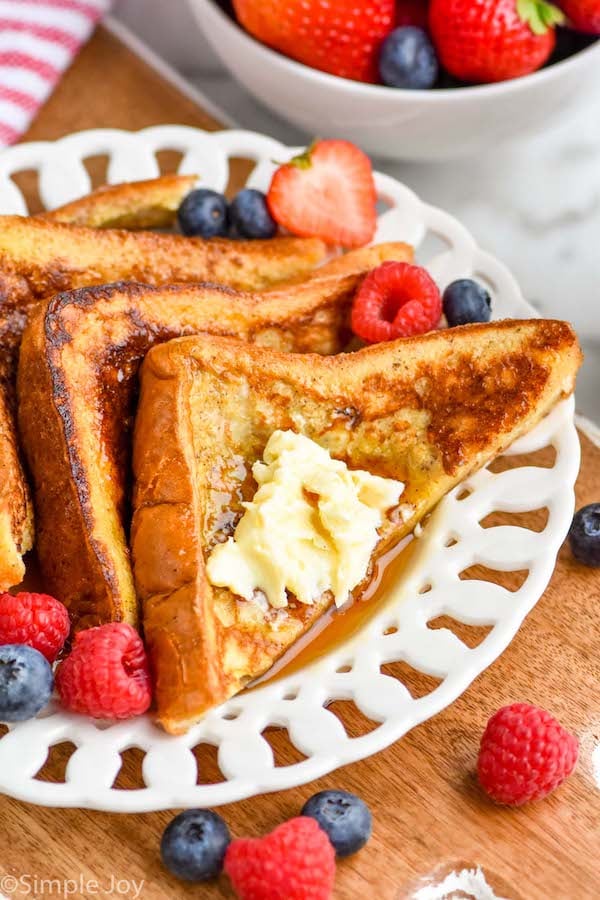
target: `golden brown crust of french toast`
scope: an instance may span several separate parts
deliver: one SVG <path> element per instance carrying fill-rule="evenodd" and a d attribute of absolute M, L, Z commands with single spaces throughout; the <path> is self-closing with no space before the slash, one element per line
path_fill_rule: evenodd
<path fill-rule="evenodd" d="M 33 547 L 34 528 L 33 523 L 33 507 L 27 482 L 22 469 L 9 393 L 7 389 L 0 385 L 0 592 L 21 583 L 25 572 L 22 556 Z"/>
<path fill-rule="evenodd" d="M 17 442 L 10 411 L 16 362 L 22 332 L 32 312 L 41 301 L 57 292 L 122 279 L 158 284 L 209 280 L 221 282 L 243 289 L 261 289 L 274 283 L 309 273 L 326 255 L 325 245 L 320 241 L 289 238 L 250 242 L 210 241 L 173 235 L 119 230 L 102 231 L 33 218 L 0 215 L 0 393 L 0 445 L 6 477 L 4 491 L 0 498 L 0 545 L 11 560 L 20 554 L 18 548 L 30 546 L 30 526 L 24 531 L 18 524 L 12 531 L 9 522 L 31 521 L 29 493 L 16 448 Z M 103 214 L 124 205 L 131 215 L 149 216 L 149 207 L 141 208 L 141 194 L 156 196 L 162 190 L 162 202 L 188 187 L 189 179 L 174 176 L 157 186 L 156 181 L 137 187 L 125 185 L 76 202 L 90 216 L 94 207 Z"/>
<path fill-rule="evenodd" d="M 152 179 L 112 185 L 103 185 L 85 196 L 50 211 L 39 213 L 35 218 L 47 221 L 97 228 L 116 228 L 132 230 L 170 227 L 174 223 L 179 205 L 183 199 L 198 183 L 198 175 L 168 174 Z"/>
<path fill-rule="evenodd" d="M 38 302 L 60 292 L 124 280 L 154 285 L 207 282 L 225 284 L 238 290 L 262 290 L 282 281 L 309 274 L 326 256 L 326 247 L 321 241 L 286 237 L 263 241 L 206 240 L 148 231 L 134 232 L 118 229 L 101 230 L 16 216 L 0 216 L 0 348 L 12 351 L 17 347 L 25 324 L 32 310 Z"/>
<path fill-rule="evenodd" d="M 2 483 L 0 490 L 0 592 L 16 585 L 22 580 L 25 571 L 22 555 L 33 546 L 33 508 L 28 484 L 21 463 L 14 417 L 15 398 L 14 379 L 16 356 L 21 332 L 25 324 L 28 291 L 25 282 L 17 276 L 0 271 L 0 464 Z"/>
<path fill-rule="evenodd" d="M 129 432 L 139 363 L 151 345 L 182 335 L 206 331 L 238 337 L 287 351 L 334 353 L 343 347 L 348 335 L 347 320 L 352 297 L 363 276 L 386 251 L 389 258 L 410 259 L 411 250 L 404 244 L 392 244 L 344 256 L 346 274 L 327 278 L 328 266 L 304 284 L 252 296 L 213 286 L 175 286 L 159 289 L 141 285 L 117 284 L 56 295 L 33 316 L 22 342 L 19 370 L 19 416 L 23 443 L 35 488 L 37 549 L 47 587 L 68 605 L 77 628 L 120 619 L 136 622 L 136 602 L 126 543 L 127 517 L 126 475 L 129 457 Z"/>
<path fill-rule="evenodd" d="M 496 456 L 547 413 L 558 400 L 572 391 L 582 355 L 571 327 L 562 321 L 509 321 L 451 329 L 332 357 L 290 356 L 222 338 L 204 336 L 176 340 L 151 350 L 143 363 L 134 445 L 134 515 L 131 540 L 136 582 L 143 605 L 143 624 L 155 676 L 159 722 L 170 732 L 183 732 L 211 707 L 218 705 L 266 670 L 333 601 L 328 593 L 308 607 L 291 598 L 288 609 L 267 612 L 221 588 L 212 588 L 205 575 L 205 558 L 216 542 L 231 534 L 242 511 L 241 502 L 256 490 L 250 471 L 274 429 L 291 429 L 311 437 L 350 466 L 405 482 L 406 488 L 400 500 L 406 520 L 392 510 L 381 529 L 375 558 L 415 528 L 415 524 L 456 484 Z"/>

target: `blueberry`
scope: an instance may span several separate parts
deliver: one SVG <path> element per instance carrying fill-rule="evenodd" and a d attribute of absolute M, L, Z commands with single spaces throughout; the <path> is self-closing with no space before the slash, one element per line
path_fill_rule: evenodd
<path fill-rule="evenodd" d="M 443 310 L 450 327 L 477 322 L 488 322 L 491 317 L 491 296 L 485 288 L 471 279 L 460 279 L 451 283 L 445 290 L 443 296 Z"/>
<path fill-rule="evenodd" d="M 226 851 L 231 839 L 227 825 L 219 815 L 209 810 L 197 809 L 182 812 L 172 820 L 163 833 L 160 850 L 163 863 L 167 869 L 180 879 L 188 881 L 204 881 L 217 877 L 221 872 Z"/>
<path fill-rule="evenodd" d="M 379 71 L 382 82 L 391 87 L 410 89 L 430 89 L 437 80 L 439 67 L 435 49 L 424 29 L 413 26 L 399 27 L 391 32 L 382 45 L 379 58 Z"/>
<path fill-rule="evenodd" d="M 274 237 L 277 231 L 277 224 L 271 215 L 268 208 L 265 195 L 260 191 L 253 189 L 244 189 L 237 194 L 230 206 L 230 223 L 236 236 L 253 239 L 268 239 Z"/>
<path fill-rule="evenodd" d="M 592 503 L 581 508 L 575 515 L 569 533 L 569 541 L 572 552 L 576 559 L 586 565 L 600 568 L 600 503 Z"/>
<path fill-rule="evenodd" d="M 181 203 L 178 212 L 178 219 L 181 230 L 187 236 L 200 236 L 206 238 L 226 235 L 228 231 L 228 206 L 226 198 L 222 195 L 212 190 L 206 189 L 197 189 L 190 192 Z"/>
<path fill-rule="evenodd" d="M 53 676 L 51 666 L 42 654 L 29 646 L 20 644 L 0 646 L 0 721 L 15 722 L 32 718 L 47 705 L 53 690 Z"/>
<path fill-rule="evenodd" d="M 339 790 L 326 790 L 313 795 L 304 805 L 300 815 L 312 817 L 327 834 L 335 850 L 338 857 L 345 857 L 358 851 L 366 844 L 372 832 L 372 818 L 368 807 L 362 799 L 351 793 Z"/>

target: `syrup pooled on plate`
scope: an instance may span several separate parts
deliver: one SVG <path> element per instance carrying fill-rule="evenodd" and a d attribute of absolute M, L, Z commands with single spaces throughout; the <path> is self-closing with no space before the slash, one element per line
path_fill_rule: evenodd
<path fill-rule="evenodd" d="M 265 673 L 253 682 L 247 689 L 251 690 L 266 683 L 283 678 L 324 657 L 330 652 L 356 635 L 369 619 L 382 610 L 389 600 L 391 587 L 404 577 L 414 558 L 418 542 L 409 536 L 390 549 L 376 562 L 373 576 L 369 585 L 361 598 L 338 609 L 334 605 Z"/>

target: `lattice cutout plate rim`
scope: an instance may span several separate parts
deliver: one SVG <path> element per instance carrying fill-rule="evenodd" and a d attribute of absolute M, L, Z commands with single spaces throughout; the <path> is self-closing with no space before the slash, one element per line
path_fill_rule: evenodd
<path fill-rule="evenodd" d="M 122 723 L 96 723 L 51 706 L 40 718 L 13 726 L 0 741 L 0 791 L 24 801 L 51 806 L 83 807 L 118 812 L 138 812 L 181 807 L 216 806 L 258 794 L 303 784 L 384 748 L 450 704 L 502 653 L 547 585 L 574 511 L 574 483 L 580 466 L 573 398 L 561 403 L 548 418 L 507 452 L 525 454 L 552 444 L 556 452 L 552 468 L 521 466 L 497 475 L 483 469 L 446 497 L 425 527 L 409 571 L 357 636 L 295 673 L 242 694 L 207 715 L 187 736 L 174 737 L 164 734 L 146 717 Z M 160 173 L 155 153 L 168 149 L 182 152 L 180 172 L 202 174 L 202 184 L 222 191 L 228 182 L 229 158 L 250 158 L 257 162 L 248 184 L 265 189 L 276 161 L 297 152 L 265 136 L 245 131 L 208 132 L 169 124 L 134 133 L 102 128 L 70 135 L 55 142 L 39 142 L 14 146 L 0 154 L 0 212 L 27 214 L 24 199 L 10 175 L 26 169 L 38 170 L 40 198 L 48 209 L 87 193 L 92 185 L 82 160 L 100 154 L 109 155 L 107 178 L 110 183 L 153 177 Z M 484 280 L 493 292 L 495 317 L 535 316 L 506 267 L 479 248 L 467 230 L 449 214 L 422 202 L 410 189 L 388 176 L 376 172 L 376 184 L 383 208 L 375 241 L 404 240 L 424 251 L 426 237 L 433 234 L 445 247 L 430 258 L 420 257 L 440 284 L 471 273 Z M 400 659 L 418 670 L 442 679 L 435 690 L 415 700 L 397 679 L 380 673 L 380 665 Z M 491 511 L 521 512 L 548 508 L 548 520 L 541 533 L 513 526 L 483 529 L 478 523 Z M 350 739 L 338 718 L 324 706 L 331 699 L 353 700 L 362 712 L 380 724 L 367 734 Z M 477 562 L 504 571 L 527 568 L 527 577 L 515 592 L 478 580 L 460 580 L 458 574 Z M 271 747 L 260 735 L 269 724 L 287 728 L 290 740 L 307 758 L 286 767 L 274 767 Z M 121 767 L 121 751 L 137 746 L 145 752 L 142 771 L 145 786 L 136 791 L 111 787 Z M 78 747 L 69 760 L 64 784 L 36 780 L 51 746 L 70 740 Z M 469 624 L 493 626 L 478 646 L 468 649 L 449 629 L 428 629 L 427 622 L 445 614 Z M 200 784 L 192 748 L 205 742 L 217 746 L 224 782 Z M 465 486 L 471 492 L 465 500 L 457 499 Z M 425 583 L 432 586 L 427 593 L 418 593 Z M 445 546 L 450 536 L 458 540 L 450 547 Z M 351 662 L 351 671 L 336 672 Z"/>

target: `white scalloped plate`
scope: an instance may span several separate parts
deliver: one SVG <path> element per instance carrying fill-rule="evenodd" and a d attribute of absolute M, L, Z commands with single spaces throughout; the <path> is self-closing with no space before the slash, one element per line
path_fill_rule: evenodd
<path fill-rule="evenodd" d="M 451 703 L 506 647 L 548 583 L 572 517 L 579 453 L 572 399 L 563 403 L 537 428 L 508 452 L 521 455 L 552 445 L 556 452 L 553 467 L 522 465 L 497 475 L 484 469 L 444 499 L 427 524 L 407 572 L 357 635 L 302 669 L 240 695 L 210 713 L 184 737 L 168 737 L 146 717 L 120 723 L 100 723 L 50 707 L 41 718 L 13 726 L 0 741 L 0 791 L 26 801 L 53 806 L 77 806 L 129 813 L 175 807 L 216 806 L 263 792 L 300 785 L 382 749 Z M 248 183 L 265 190 L 273 170 L 272 160 L 288 158 L 294 151 L 267 137 L 239 130 L 210 134 L 187 127 L 161 126 L 134 133 L 112 130 L 87 131 L 50 143 L 33 143 L 11 147 L 0 156 L 0 211 L 26 214 L 24 199 L 10 176 L 23 169 L 38 170 L 41 201 L 50 209 L 90 191 L 90 180 L 82 161 L 89 156 L 108 154 L 108 179 L 111 183 L 153 177 L 160 173 L 155 153 L 166 148 L 182 152 L 180 172 L 201 174 L 203 184 L 222 191 L 227 184 L 230 157 L 245 157 L 258 162 Z M 407 187 L 379 173 L 375 182 L 385 210 L 380 217 L 376 241 L 404 240 L 418 247 L 418 256 L 442 286 L 457 277 L 474 275 L 486 282 L 492 291 L 495 317 L 534 315 L 505 266 L 479 249 L 469 234 L 452 216 L 422 202 Z M 439 686 L 425 696 L 415 699 L 399 679 L 381 673 L 382 664 L 401 661 L 440 680 Z M 548 522 L 540 533 L 513 526 L 483 528 L 480 523 L 491 511 L 519 512 L 548 508 Z M 351 738 L 327 704 L 334 699 L 350 700 L 377 725 L 370 733 Z M 270 745 L 261 734 L 269 725 L 287 728 L 290 740 L 307 759 L 284 767 L 276 767 Z M 145 752 L 142 770 L 144 786 L 136 790 L 118 790 L 112 786 L 121 766 L 121 752 L 134 746 Z M 71 740 L 77 748 L 68 761 L 64 784 L 35 780 L 53 745 Z M 502 571 L 529 570 L 517 591 L 484 581 L 459 579 L 460 573 L 477 563 Z M 427 623 L 443 614 L 467 625 L 492 626 L 485 639 L 471 649 L 448 628 L 430 629 Z M 223 783 L 203 783 L 192 749 L 202 742 L 216 745 Z M 431 257 L 432 234 L 444 247 Z M 459 500 L 465 487 L 472 493 Z"/>

